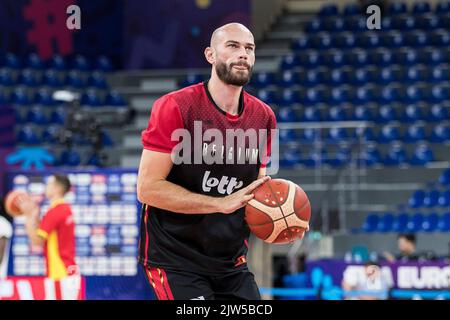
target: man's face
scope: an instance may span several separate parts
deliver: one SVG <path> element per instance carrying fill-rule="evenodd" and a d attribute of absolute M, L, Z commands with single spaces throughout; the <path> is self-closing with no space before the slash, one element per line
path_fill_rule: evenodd
<path fill-rule="evenodd" d="M 215 69 L 218 76 L 223 82 L 230 85 L 241 86 L 247 84 L 250 80 L 255 60 L 255 47 L 252 35 L 239 29 L 231 29 L 221 34 L 215 46 Z"/>
<path fill-rule="evenodd" d="M 411 253 L 414 251 L 414 247 L 413 244 L 406 239 L 402 237 L 401 236 L 398 240 L 398 246 L 399 250 L 403 253 Z"/>
<path fill-rule="evenodd" d="M 48 179 L 45 192 L 47 198 L 48 198 L 55 197 L 53 196 L 57 193 L 58 187 L 58 186 L 53 176 L 52 176 Z"/>

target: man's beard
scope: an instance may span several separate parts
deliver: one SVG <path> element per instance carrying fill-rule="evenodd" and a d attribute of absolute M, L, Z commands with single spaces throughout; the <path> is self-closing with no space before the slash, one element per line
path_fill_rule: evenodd
<path fill-rule="evenodd" d="M 252 75 L 252 69 L 254 68 L 246 63 L 232 63 L 229 67 L 223 62 L 218 62 L 216 65 L 216 72 L 219 78 L 225 83 L 230 85 L 239 86 L 244 86 L 249 82 Z M 246 75 L 244 71 L 242 74 L 233 74 L 233 66 L 240 66 L 244 66 L 249 69 Z"/>

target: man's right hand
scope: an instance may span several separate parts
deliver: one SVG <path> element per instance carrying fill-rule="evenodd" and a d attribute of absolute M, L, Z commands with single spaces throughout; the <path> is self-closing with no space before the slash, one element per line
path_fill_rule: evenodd
<path fill-rule="evenodd" d="M 246 187 L 229 195 L 222 198 L 217 198 L 218 206 L 218 212 L 226 214 L 230 214 L 243 207 L 254 197 L 253 190 L 255 189 L 267 181 L 270 180 L 270 176 L 265 176 L 257 180 L 256 180 Z"/>

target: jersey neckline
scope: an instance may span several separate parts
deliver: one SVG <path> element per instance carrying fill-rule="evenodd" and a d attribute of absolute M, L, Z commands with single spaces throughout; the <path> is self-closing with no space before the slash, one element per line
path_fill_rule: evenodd
<path fill-rule="evenodd" d="M 228 120 L 238 120 L 244 110 L 244 90 L 242 87 L 241 93 L 239 98 L 238 113 L 237 115 L 233 115 L 227 112 L 226 112 L 219 107 L 214 100 L 211 95 L 208 88 L 208 84 L 209 80 L 207 80 L 203 82 L 203 86 L 207 95 L 208 99 L 219 112 L 226 116 Z"/>

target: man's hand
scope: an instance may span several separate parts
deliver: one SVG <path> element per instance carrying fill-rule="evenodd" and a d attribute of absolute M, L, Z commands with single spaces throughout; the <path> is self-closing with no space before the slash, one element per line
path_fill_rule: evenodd
<path fill-rule="evenodd" d="M 254 197 L 253 190 L 255 189 L 267 181 L 270 180 L 270 176 L 265 176 L 257 180 L 256 180 L 246 187 L 232 194 L 222 198 L 217 198 L 219 212 L 226 214 L 232 213 L 246 205 L 248 201 L 249 201 Z"/>
<path fill-rule="evenodd" d="M 24 215 L 29 216 L 33 216 L 39 215 L 39 206 L 29 197 L 23 197 L 25 198 L 19 200 L 18 205 L 19 208 Z"/>

